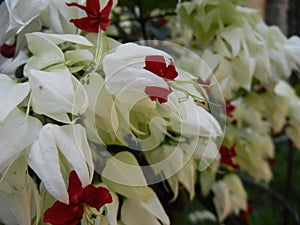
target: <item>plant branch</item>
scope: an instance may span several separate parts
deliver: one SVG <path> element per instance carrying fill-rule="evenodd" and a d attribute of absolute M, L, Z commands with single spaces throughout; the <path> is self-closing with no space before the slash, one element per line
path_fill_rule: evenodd
<path fill-rule="evenodd" d="M 300 219 L 298 214 L 295 210 L 285 198 L 281 195 L 275 191 L 260 184 L 255 182 L 248 178 L 241 176 L 240 177 L 240 178 L 244 183 L 260 190 L 268 194 L 274 199 L 282 204 L 289 213 L 293 216 L 295 221 L 297 225 L 300 225 Z"/>

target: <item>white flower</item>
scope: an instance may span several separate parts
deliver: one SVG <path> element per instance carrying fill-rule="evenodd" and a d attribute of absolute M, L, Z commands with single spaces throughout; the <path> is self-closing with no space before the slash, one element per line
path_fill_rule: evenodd
<path fill-rule="evenodd" d="M 27 1 L 19 0 L 7 0 L 1 3 L 0 10 L 0 18 L 1 22 L 0 37 L 0 46 L 8 41 L 13 43 L 15 36 L 19 35 L 21 39 L 18 39 L 16 48 L 18 52 L 22 45 L 23 47 L 25 43 L 24 34 L 34 31 L 39 31 L 42 25 L 38 18 L 41 13 L 47 6 L 46 0 L 31 0 Z"/>
<path fill-rule="evenodd" d="M 29 153 L 29 165 L 35 172 L 43 182 L 48 192 L 54 197 L 60 201 L 65 203 L 69 203 L 68 195 L 63 175 L 68 178 L 69 171 L 64 171 L 69 168 L 61 167 L 61 161 L 65 160 L 58 155 L 62 154 L 70 167 L 76 171 L 84 187 L 91 182 L 93 175 L 93 165 L 91 153 L 86 137 L 85 130 L 79 125 L 58 126 L 53 124 L 47 124 L 42 129 L 37 140 L 34 143 Z"/>
<path fill-rule="evenodd" d="M 145 65 L 145 60 L 146 56 L 150 56 L 157 55 L 165 57 L 165 59 L 171 59 L 171 56 L 164 52 L 153 48 L 138 45 L 131 43 L 121 45 L 113 52 L 105 56 L 103 60 L 103 67 L 105 74 L 105 85 L 109 93 L 116 95 L 120 94 L 126 91 L 134 91 L 145 94 L 145 87 L 152 86 L 164 88 L 168 89 L 168 84 L 163 78 L 158 76 L 151 72 L 143 68 Z"/>

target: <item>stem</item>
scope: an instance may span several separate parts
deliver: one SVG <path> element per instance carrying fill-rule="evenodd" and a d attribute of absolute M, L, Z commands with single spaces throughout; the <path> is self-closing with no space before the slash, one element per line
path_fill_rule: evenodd
<path fill-rule="evenodd" d="M 94 63 L 95 63 L 95 67 L 92 72 L 95 72 L 98 68 L 101 62 L 103 54 L 104 54 L 104 48 L 105 42 L 104 44 L 105 40 L 104 41 L 105 37 L 105 32 L 101 31 L 101 29 L 99 29 L 99 32 L 97 38 L 98 36 L 97 40 L 97 44 L 95 56 Z"/>
<path fill-rule="evenodd" d="M 286 181 L 286 187 L 285 196 L 287 203 L 288 201 L 289 203 L 292 198 L 292 188 L 293 180 L 292 182 L 293 176 L 293 172 L 294 160 L 295 150 L 290 140 L 289 141 L 289 145 L 287 161 Z M 287 213 L 288 211 L 286 208 L 283 212 L 284 223 L 282 224 L 289 224 L 289 217 Z"/>
<path fill-rule="evenodd" d="M 147 20 L 146 19 L 144 16 L 144 14 L 142 5 L 142 1 L 141 0 L 137 0 L 137 5 L 139 9 L 139 13 L 140 13 L 138 20 L 140 23 L 142 31 L 143 37 L 144 40 L 148 40 L 148 36 L 146 28 L 146 24 Z"/>
<path fill-rule="evenodd" d="M 255 182 L 250 179 L 240 176 L 239 176 L 240 178 L 244 183 L 256 188 L 268 194 L 274 199 L 282 204 L 289 213 L 293 216 L 295 221 L 297 225 L 300 225 L 300 220 L 298 214 L 295 210 L 285 198 L 281 195 L 275 191 L 262 185 Z"/>

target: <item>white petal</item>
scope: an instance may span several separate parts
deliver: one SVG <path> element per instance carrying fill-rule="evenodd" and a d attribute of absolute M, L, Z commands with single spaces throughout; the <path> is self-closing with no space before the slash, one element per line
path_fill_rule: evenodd
<path fill-rule="evenodd" d="M 181 134 L 191 135 L 196 136 L 203 136 L 215 138 L 223 133 L 219 124 L 215 118 L 201 106 L 197 106 L 189 96 L 189 99 L 181 103 L 178 110 L 181 117 L 181 121 L 173 121 L 177 123 L 173 127 L 171 127 Z"/>
<path fill-rule="evenodd" d="M 53 127 L 58 125 L 54 125 L 48 124 L 50 125 L 45 125 L 40 133 L 39 138 L 33 145 L 30 151 L 29 155 L 28 164 L 35 172 L 42 181 L 44 183 L 45 187 L 50 194 L 57 199 L 65 203 L 69 203 L 69 199 L 65 183 L 62 174 L 60 170 L 59 157 L 57 148 L 54 136 L 52 132 Z"/>
<path fill-rule="evenodd" d="M 160 225 L 159 221 L 143 207 L 142 207 L 140 203 L 136 201 L 131 199 L 128 199 L 124 201 L 121 211 L 121 218 L 122 222 L 126 225 L 138 225 L 142 224 L 153 225 Z"/>
<path fill-rule="evenodd" d="M 35 118 L 29 116 L 26 120 L 26 115 L 18 109 L 14 109 L 8 116 L 0 126 L 0 172 L 2 172 L 8 165 L 12 163 L 12 160 L 18 155 L 25 149 L 31 145 L 37 138 L 40 130 L 42 126 L 39 120 Z"/>
<path fill-rule="evenodd" d="M 90 183 L 93 175 L 93 168 L 91 154 L 87 141 L 84 130 L 80 125 L 69 125 L 61 127 L 52 124 L 48 124 L 43 127 L 38 140 L 33 145 L 29 154 L 29 164 L 43 182 L 48 192 L 57 199 L 68 204 L 68 195 L 61 169 L 59 155 L 59 151 L 61 152 L 69 163 L 72 169 L 76 171 L 84 187 L 85 186 Z"/>
<path fill-rule="evenodd" d="M 19 83 L 19 84 L 14 81 L 6 75 L 2 74 L 0 74 L 0 103 L 1 101 L 0 110 L 0 122 L 3 122 L 7 116 L 19 103 L 23 101 L 28 94 L 30 89 L 29 87 L 29 83 L 28 82 L 24 83 Z"/>
<path fill-rule="evenodd" d="M 105 78 L 105 82 L 108 92 L 112 94 L 118 94 L 125 91 L 130 90 L 137 91 L 143 93 L 146 86 L 155 86 L 164 88 L 168 88 L 168 86 L 164 79 L 143 68 L 145 65 L 145 57 L 151 55 L 160 55 L 165 57 L 167 64 L 171 57 L 166 53 L 162 51 L 151 48 L 130 43 L 118 46 L 115 51 L 105 56 L 103 60 L 104 70 L 106 76 Z"/>
<path fill-rule="evenodd" d="M 28 174 L 27 169 L 27 163 L 24 157 L 21 157 L 13 163 L 0 183 L 0 202 L 2 203 L 0 206 L 0 223 L 12 225 L 31 225 L 32 216 L 37 216 L 36 220 L 39 220 L 39 212 L 35 210 L 40 206 L 31 204 L 35 197 L 37 198 L 36 204 L 39 204 L 39 196 L 33 196 L 37 193 L 36 184 Z"/>
<path fill-rule="evenodd" d="M 52 133 L 54 134 L 56 144 L 58 148 L 73 168 L 73 169 L 77 171 L 78 176 L 79 176 L 83 186 L 85 186 L 90 183 L 93 176 L 93 165 L 91 153 L 87 140 L 84 128 L 79 124 L 71 126 L 53 127 Z"/>
<path fill-rule="evenodd" d="M 32 104 L 33 110 L 37 113 L 46 115 L 61 122 L 64 117 L 66 121 L 62 121 L 67 123 L 69 120 L 66 114 L 71 113 L 74 115 L 79 115 L 83 113 L 87 108 L 88 104 L 87 96 L 83 87 L 81 83 L 65 68 L 63 69 L 55 69 L 50 72 L 46 72 L 37 70 L 31 70 L 29 74 L 29 82 L 32 92 Z"/>
<path fill-rule="evenodd" d="M 158 219 L 165 225 L 169 225 L 170 223 L 170 221 L 164 209 L 154 191 L 153 193 L 153 197 L 152 197 L 146 202 L 142 202 L 141 205 L 150 213 Z"/>

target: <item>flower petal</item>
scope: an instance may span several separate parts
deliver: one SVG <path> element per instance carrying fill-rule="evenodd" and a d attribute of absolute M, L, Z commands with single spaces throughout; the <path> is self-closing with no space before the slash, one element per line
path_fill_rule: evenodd
<path fill-rule="evenodd" d="M 84 18 L 76 19 L 71 19 L 70 22 L 74 23 L 75 26 L 80 29 L 86 32 L 93 32 L 97 33 L 99 29 L 99 22 L 96 20 L 89 17 L 82 17 Z"/>
<path fill-rule="evenodd" d="M 70 204 L 73 203 L 73 204 L 78 203 L 77 201 L 79 200 L 79 195 L 80 195 L 82 190 L 83 190 L 81 181 L 80 180 L 74 169 L 73 171 L 71 171 L 69 178 L 68 192 L 69 196 Z M 74 202 L 75 200 L 76 202 Z"/>
<path fill-rule="evenodd" d="M 103 187 L 96 187 L 91 184 L 90 184 L 83 189 L 83 193 L 81 197 L 81 200 L 86 203 L 90 206 L 95 208 L 99 211 L 102 206 L 108 203 L 111 203 L 112 201 L 112 197 L 110 193 L 109 194 L 109 190 Z"/>
<path fill-rule="evenodd" d="M 30 116 L 26 120 L 26 115 L 18 109 L 15 109 L 9 114 L 2 124 L 0 122 L 0 175 L 3 171 L 16 157 L 19 154 L 25 149 L 27 148 L 35 141 L 39 134 L 42 125 L 39 120 L 35 118 Z"/>
<path fill-rule="evenodd" d="M 79 221 L 80 223 L 83 213 L 83 209 L 81 206 L 75 205 L 67 205 L 58 201 L 52 205 L 52 207 L 47 210 L 44 215 L 44 219 L 43 221 L 47 223 L 51 223 L 53 225 L 76 225 Z"/>
<path fill-rule="evenodd" d="M 145 69 L 151 72 L 160 77 L 164 77 L 166 70 L 167 69 L 165 60 L 163 56 L 157 55 L 149 55 L 151 56 L 146 56 L 145 60 L 145 64 L 146 64 L 144 68 Z"/>
<path fill-rule="evenodd" d="M 110 13 L 111 10 L 113 5 L 113 0 L 109 0 L 107 4 L 101 11 L 101 19 L 108 20 Z M 99 3 L 99 0 L 95 0 L 98 1 Z"/>
<path fill-rule="evenodd" d="M 145 93 L 149 96 L 152 101 L 154 101 L 158 100 L 158 102 L 162 104 L 168 101 L 168 96 L 172 91 L 169 89 L 159 87 L 151 86 L 147 86 L 145 89 Z"/>
<path fill-rule="evenodd" d="M 86 11 L 88 16 L 91 17 L 99 17 L 100 15 L 100 1 L 98 0 L 87 0 L 86 3 Z"/>
<path fill-rule="evenodd" d="M 19 103 L 23 101 L 28 94 L 30 90 L 28 82 L 24 83 L 20 83 L 18 84 L 6 75 L 2 74 L 0 74 L 0 103 L 1 101 L 0 110 L 0 122 L 3 122 L 8 115 Z"/>

